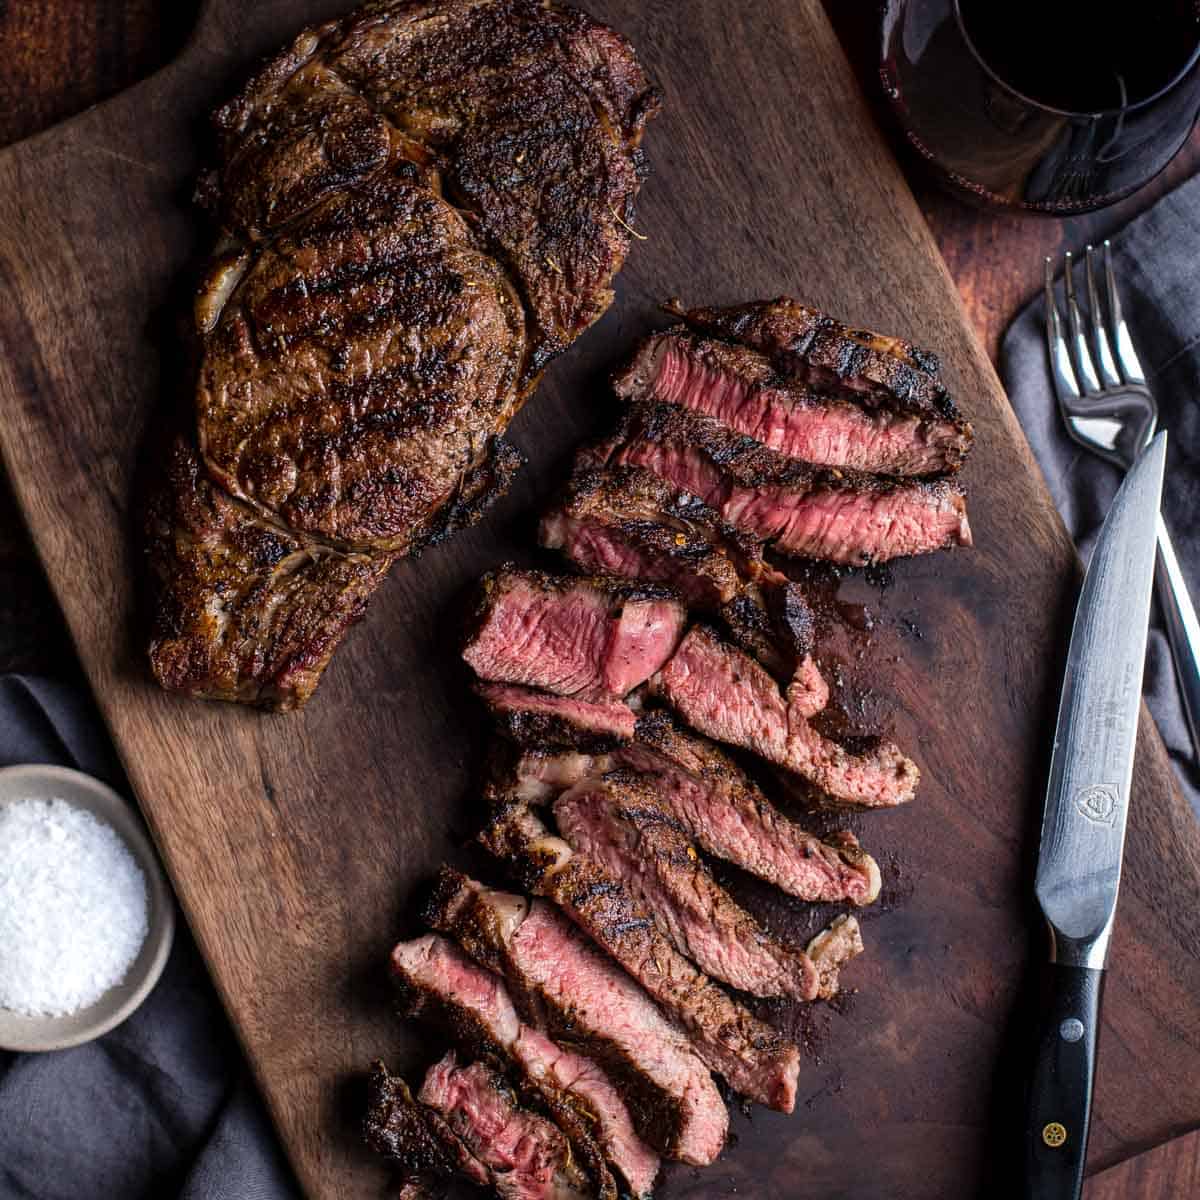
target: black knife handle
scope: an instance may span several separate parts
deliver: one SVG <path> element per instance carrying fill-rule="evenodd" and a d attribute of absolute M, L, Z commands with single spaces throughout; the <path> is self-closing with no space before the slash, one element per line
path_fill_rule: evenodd
<path fill-rule="evenodd" d="M 1095 1069 L 1098 1026 L 1104 971 L 1054 962 L 1047 967 L 1038 1020 L 1037 1056 L 1029 1090 L 1026 1127 L 1026 1195 L 1029 1200 L 1078 1200 L 1082 1189 Z"/>

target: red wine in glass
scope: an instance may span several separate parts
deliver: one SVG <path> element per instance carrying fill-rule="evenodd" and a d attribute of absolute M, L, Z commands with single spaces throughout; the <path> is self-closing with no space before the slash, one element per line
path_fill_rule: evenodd
<path fill-rule="evenodd" d="M 1139 0 L 1135 3 L 1107 3 L 1102 0 L 888 0 L 883 9 L 881 80 L 908 139 L 945 185 L 961 196 L 982 204 L 1056 214 L 1076 213 L 1103 207 L 1133 192 L 1164 168 L 1186 140 L 1200 109 L 1200 0 Z"/>

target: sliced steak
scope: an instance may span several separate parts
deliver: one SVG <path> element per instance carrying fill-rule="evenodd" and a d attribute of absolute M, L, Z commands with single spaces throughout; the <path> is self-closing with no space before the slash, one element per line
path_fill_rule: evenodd
<path fill-rule="evenodd" d="M 574 785 L 615 770 L 634 771 L 651 781 L 657 800 L 706 853 L 733 863 L 791 895 L 807 901 L 871 904 L 877 897 L 882 882 L 878 865 L 849 831 L 838 831 L 821 840 L 778 811 L 757 785 L 728 756 L 706 740 L 685 733 L 663 711 L 650 711 L 638 718 L 635 738 L 605 753 L 528 749 L 502 768 L 509 793 L 542 805 Z"/>
<path fill-rule="evenodd" d="M 547 1119 L 523 1108 L 503 1077 L 479 1061 L 462 1067 L 452 1050 L 428 1071 L 416 1100 L 440 1116 L 466 1149 L 488 1171 L 488 1181 L 503 1200 L 587 1200 L 596 1194 L 585 1172 L 573 1159 L 570 1143 L 563 1133 Z"/>
<path fill-rule="evenodd" d="M 674 486 L 691 492 L 721 513 L 726 521 L 786 554 L 859 565 L 971 543 L 961 486 L 951 480 L 917 481 L 891 479 L 833 468 L 812 467 L 787 458 L 746 436 L 732 432 L 714 418 L 698 415 L 672 405 L 639 403 L 626 410 L 614 437 L 583 453 L 583 461 L 596 465 L 641 465 Z"/>
<path fill-rule="evenodd" d="M 724 1143 L 729 1117 L 706 1067 L 692 1049 L 683 1031 L 665 1019 L 648 996 L 628 976 L 546 902 L 490 890 L 444 867 L 425 916 L 431 926 L 454 937 L 472 957 L 505 977 L 521 1014 L 559 1041 L 578 1046 L 601 1061 L 626 1098 L 640 1136 L 664 1154 L 699 1166 L 713 1161 Z"/>
<path fill-rule="evenodd" d="M 659 929 L 652 917 L 620 881 L 550 832 L 524 800 L 498 798 L 492 819 L 480 835 L 481 842 L 509 864 L 518 880 L 530 890 L 555 902 L 592 940 L 616 960 L 686 1030 L 698 1055 L 736 1090 L 752 1100 L 782 1112 L 794 1110 L 799 1066 L 799 1048 L 734 1000 L 674 947 Z"/>
<path fill-rule="evenodd" d="M 576 1146 L 588 1144 L 594 1136 L 608 1162 L 620 1173 L 635 1199 L 648 1196 L 659 1167 L 659 1157 L 636 1134 L 626 1105 L 603 1071 L 589 1059 L 557 1045 L 542 1032 L 521 1021 L 501 978 L 477 965 L 450 942 L 435 934 L 397 945 L 390 956 L 393 975 L 401 986 L 404 1016 L 429 1018 L 448 1028 L 460 1042 L 476 1052 L 499 1054 L 514 1063 Z"/>
<path fill-rule="evenodd" d="M 583 468 L 574 473 L 559 504 L 542 518 L 539 537 L 543 546 L 561 550 L 583 570 L 664 583 L 676 589 L 690 608 L 724 621 L 738 642 L 776 672 L 788 677 L 812 647 L 813 615 L 800 588 L 764 561 L 759 542 L 724 522 L 717 512 L 689 493 L 677 489 L 643 467 L 618 467 L 610 469 Z"/>
<path fill-rule="evenodd" d="M 952 401 L 940 377 L 940 363 L 936 355 L 895 337 L 853 329 L 819 311 L 786 297 L 772 301 L 754 302 L 734 307 L 685 309 L 676 300 L 667 306 L 692 327 L 762 352 L 781 376 L 825 393 L 856 399 L 866 408 L 888 409 L 917 416 L 945 446 L 946 468 L 955 469 L 961 464 L 973 442 L 973 430 Z"/>
<path fill-rule="evenodd" d="M 608 749 L 633 736 L 636 716 L 629 706 L 618 700 L 592 702 L 542 692 L 516 685 L 477 682 L 475 689 L 488 706 L 502 733 L 519 744 L 577 748 L 581 750 L 596 752 Z"/>
<path fill-rule="evenodd" d="M 820 735 L 811 725 L 811 693 L 793 684 L 785 698 L 764 668 L 705 626 L 695 626 L 688 632 L 674 656 L 652 682 L 653 687 L 693 728 L 722 742 L 743 747 L 817 785 L 833 803 L 861 807 L 889 807 L 912 800 L 919 777 L 917 766 L 892 743 L 882 741 L 867 753 L 854 753 Z"/>
<path fill-rule="evenodd" d="M 560 834 L 575 851 L 585 854 L 622 881 L 654 917 L 663 933 L 707 974 L 738 989 L 760 997 L 787 996 L 805 1001 L 815 998 L 819 984 L 816 969 L 806 955 L 774 938 L 716 882 L 679 823 L 655 799 L 654 792 L 638 775 L 616 772 L 580 783 L 561 795 L 552 806 Z"/>
<path fill-rule="evenodd" d="M 528 686 L 587 701 L 621 699 L 657 671 L 674 651 L 685 625 L 686 611 L 675 593 L 655 585 L 632 584 L 604 577 L 561 577 L 507 567 L 485 577 L 463 657 L 482 680 Z"/>
<path fill-rule="evenodd" d="M 368 1102 L 363 1135 L 369 1147 L 384 1156 L 405 1175 L 415 1197 L 435 1191 L 427 1183 L 432 1180 L 447 1180 L 458 1170 L 475 1184 L 486 1187 L 490 1178 L 489 1170 L 462 1143 L 440 1114 L 418 1102 L 403 1079 L 388 1072 L 381 1061 L 373 1064 L 368 1081 Z"/>
<path fill-rule="evenodd" d="M 679 328 L 649 337 L 639 348 L 629 367 L 614 379 L 615 392 L 624 399 L 668 402 L 707 415 L 789 457 L 810 463 L 893 475 L 920 476 L 958 469 L 971 443 L 970 429 L 961 418 L 940 412 L 931 404 L 914 408 L 891 394 L 874 393 L 843 386 L 835 393 L 815 390 L 782 375 L 767 356 L 747 346 L 703 336 Z"/>

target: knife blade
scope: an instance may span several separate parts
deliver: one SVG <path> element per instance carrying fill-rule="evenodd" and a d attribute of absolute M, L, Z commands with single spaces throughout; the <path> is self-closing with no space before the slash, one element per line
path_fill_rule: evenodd
<path fill-rule="evenodd" d="M 1102 986 L 1117 903 L 1136 743 L 1166 448 L 1166 432 L 1156 436 L 1129 472 L 1109 511 L 1087 570 L 1072 629 L 1049 774 L 1034 891 L 1050 932 L 1050 956 L 1039 1015 L 1038 1052 L 1030 1087 L 1025 1135 L 1027 1195 L 1032 1200 L 1079 1200 L 1088 1136 Z"/>

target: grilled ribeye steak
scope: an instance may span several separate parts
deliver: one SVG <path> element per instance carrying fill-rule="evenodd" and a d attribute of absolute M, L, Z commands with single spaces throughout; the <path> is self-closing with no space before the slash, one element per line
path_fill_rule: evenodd
<path fill-rule="evenodd" d="M 573 849 L 590 857 L 619 879 L 638 897 L 676 947 L 710 976 L 755 996 L 813 1000 L 818 990 L 817 970 L 807 956 L 773 937 L 715 881 L 679 822 L 657 801 L 650 780 L 620 771 L 584 781 L 559 796 L 552 807 L 560 834 Z"/>
<path fill-rule="evenodd" d="M 659 929 L 652 916 L 621 881 L 585 855 L 576 853 L 563 839 L 553 835 L 525 800 L 507 791 L 507 782 L 492 788 L 493 816 L 479 836 L 481 843 L 506 862 L 523 887 L 554 902 L 582 930 L 628 972 L 687 1033 L 695 1050 L 709 1067 L 723 1075 L 730 1086 L 752 1100 L 782 1112 L 791 1112 L 795 1103 L 799 1065 L 799 1048 L 734 1000 L 674 947 Z"/>
<path fill-rule="evenodd" d="M 687 613 L 675 592 L 653 584 L 630 583 L 607 577 L 556 576 L 507 567 L 483 577 L 480 597 L 462 656 L 482 680 L 539 688 L 558 695 L 599 702 L 621 699 L 659 670 L 673 652 L 683 632 Z"/>
<path fill-rule="evenodd" d="M 455 939 L 477 961 L 504 976 L 521 1015 L 557 1040 L 581 1049 L 601 1061 L 626 1098 L 640 1136 L 667 1156 L 701 1166 L 714 1160 L 724 1143 L 729 1117 L 707 1069 L 694 1052 L 682 1030 L 666 1020 L 647 995 L 579 931 L 543 901 L 491 890 L 445 867 L 424 915 L 428 924 Z"/>
<path fill-rule="evenodd" d="M 194 428 L 184 429 L 213 483 L 316 562 L 376 561 L 353 573 L 380 579 L 393 555 L 413 553 L 476 519 L 510 481 L 517 458 L 499 437 L 550 361 L 603 312 L 632 237 L 633 203 L 644 172 L 639 140 L 659 101 L 627 41 L 584 14 L 548 0 L 395 0 L 372 3 L 340 20 L 305 30 L 215 115 L 221 160 L 200 189 L 222 228 L 218 249 L 195 302 L 199 352 Z M 159 682 L 191 693 L 292 708 L 305 701 L 337 641 L 332 617 L 297 654 L 309 662 L 301 686 L 278 688 L 276 647 L 243 639 L 241 665 L 231 676 L 224 644 L 204 645 L 226 622 L 203 620 L 206 607 L 223 615 L 227 594 L 255 597 L 265 638 L 279 624 L 302 625 L 305 610 L 362 609 L 372 587 L 342 581 L 347 570 L 311 571 L 303 604 L 263 587 L 263 565 L 220 549 L 217 575 L 187 546 L 172 556 L 161 537 L 153 552 L 160 616 L 153 657 Z M 172 498 L 170 477 L 158 513 L 190 503 Z M 188 642 L 158 653 L 163 636 Z M 173 556 L 187 578 L 172 583 Z M 186 592 L 193 617 L 178 616 Z"/>
<path fill-rule="evenodd" d="M 781 813 L 736 763 L 708 741 L 684 732 L 662 711 L 651 711 L 637 719 L 634 737 L 603 753 L 533 748 L 499 769 L 506 789 L 532 803 L 543 804 L 584 780 L 598 778 L 612 771 L 633 771 L 652 783 L 656 800 L 705 852 L 732 863 L 804 901 L 847 902 L 860 906 L 875 902 L 881 886 L 879 866 L 848 830 L 819 839 Z"/>
<path fill-rule="evenodd" d="M 561 550 L 583 570 L 664 583 L 676 589 L 689 607 L 723 621 L 740 644 L 776 673 L 788 678 L 812 648 L 814 617 L 800 587 L 764 561 L 759 542 L 725 522 L 716 511 L 691 494 L 675 488 L 646 468 L 623 466 L 611 468 L 581 468 L 573 474 L 559 503 L 543 516 L 538 536 L 543 546 Z"/>
<path fill-rule="evenodd" d="M 815 467 L 786 457 L 712 418 L 668 404 L 637 402 L 625 411 L 614 436 L 581 453 L 581 461 L 597 466 L 630 465 L 646 467 L 673 486 L 691 492 L 720 513 L 723 519 L 782 553 L 856 566 L 972 542 L 961 485 L 951 479 L 903 480 L 833 468 Z"/>
<path fill-rule="evenodd" d="M 855 754 L 820 734 L 808 721 L 814 714 L 812 690 L 799 675 L 784 695 L 759 664 L 720 638 L 712 629 L 698 625 L 688 631 L 674 656 L 652 681 L 652 686 L 690 726 L 709 737 L 747 749 L 811 782 L 835 805 L 862 807 L 889 807 L 912 800 L 919 778 L 918 767 L 892 743 L 880 742 L 865 752 Z"/>
<path fill-rule="evenodd" d="M 391 969 L 401 991 L 403 1016 L 428 1018 L 449 1029 L 458 1042 L 475 1053 L 497 1055 L 511 1062 L 577 1148 L 597 1141 L 609 1163 L 620 1172 L 635 1199 L 649 1194 L 659 1167 L 659 1157 L 635 1133 L 627 1107 L 603 1071 L 588 1058 L 554 1044 L 544 1033 L 521 1021 L 501 978 L 477 965 L 447 939 L 433 934 L 396 945 L 391 956 Z M 599 1174 L 589 1163 L 592 1176 Z"/>
<path fill-rule="evenodd" d="M 164 688 L 198 698 L 246 702 L 280 710 L 298 709 L 308 699 L 343 635 L 362 615 L 396 556 L 343 552 L 299 536 L 266 519 L 213 484 L 190 440 L 179 434 L 167 446 L 143 511 L 143 534 L 147 565 L 155 600 L 149 654 L 152 673 Z M 493 493 L 504 491 L 523 460 L 513 448 L 496 438 L 486 460 L 467 475 L 455 500 L 438 514 L 435 525 L 426 531 L 426 544 L 432 544 L 475 521 Z"/>
<path fill-rule="evenodd" d="M 614 388 L 621 398 L 672 403 L 713 417 L 789 457 L 816 464 L 898 475 L 926 475 L 959 469 L 971 444 L 971 430 L 942 392 L 936 393 L 940 406 L 924 395 L 862 391 L 842 382 L 820 390 L 783 375 L 768 356 L 745 345 L 701 335 L 682 326 L 650 337 L 640 346 L 628 368 L 615 377 Z"/>

